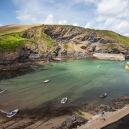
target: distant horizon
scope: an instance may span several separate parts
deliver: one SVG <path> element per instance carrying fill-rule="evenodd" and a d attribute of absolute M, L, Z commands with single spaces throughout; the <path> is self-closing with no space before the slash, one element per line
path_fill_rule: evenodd
<path fill-rule="evenodd" d="M 23 0 L 1 0 L 0 3 L 0 14 L 2 18 L 0 20 L 0 26 L 5 26 L 13 24 L 23 25 L 42 24 L 70 25 L 77 26 L 85 28 L 89 28 L 103 30 L 109 30 L 120 34 L 129 37 L 129 32 L 128 30 L 129 26 L 129 16 L 128 18 L 129 10 L 129 0 L 113 0 L 115 1 L 109 0 L 64 0 L 66 1 L 60 0 L 48 0 L 50 1 L 44 0 L 33 0 L 29 1 Z"/>

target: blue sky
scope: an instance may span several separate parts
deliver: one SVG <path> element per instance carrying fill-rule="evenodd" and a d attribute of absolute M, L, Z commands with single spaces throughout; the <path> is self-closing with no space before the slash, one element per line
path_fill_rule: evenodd
<path fill-rule="evenodd" d="M 111 30 L 126 36 L 129 36 L 129 0 L 0 0 L 0 17 L 1 15 L 0 22 L 0 26 L 2 26 L 12 24 L 66 24 L 80 26 L 87 28 Z"/>

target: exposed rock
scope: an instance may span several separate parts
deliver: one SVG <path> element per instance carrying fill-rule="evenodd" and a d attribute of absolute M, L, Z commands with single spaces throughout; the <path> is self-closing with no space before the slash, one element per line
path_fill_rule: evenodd
<path fill-rule="evenodd" d="M 128 61 L 125 67 L 125 69 L 129 70 L 129 63 Z"/>
<path fill-rule="evenodd" d="M 103 58 L 102 57 L 102 56 L 97 59 L 103 59 L 105 59 L 104 58 L 112 60 L 124 60 L 125 55 L 125 58 L 129 58 L 129 47 L 125 45 L 120 43 L 116 40 L 105 37 L 98 34 L 97 35 L 97 31 L 87 31 L 89 30 L 84 28 L 71 26 L 53 25 L 40 25 L 42 26 L 30 28 L 19 35 L 23 38 L 26 38 L 25 42 L 25 46 L 19 47 L 14 51 L 5 51 L 4 53 L 0 53 L 0 65 L 12 65 L 13 63 L 34 62 L 39 59 L 39 60 L 48 61 L 52 60 L 55 58 L 64 58 L 69 59 L 67 58 L 83 59 L 81 58 L 87 59 L 91 58 L 95 58 L 97 57 L 92 55 L 98 53 L 103 53 Z M 122 57 L 116 58 L 119 56 L 113 57 L 105 57 L 104 53 L 118 54 L 122 53 L 124 56 L 120 56 Z M 67 44 L 67 49 L 64 49 L 64 44 Z"/>
<path fill-rule="evenodd" d="M 81 125 L 86 123 L 88 121 L 82 117 L 81 117 L 77 115 L 72 115 L 71 117 L 66 119 L 61 125 L 59 128 L 60 129 L 72 129 L 78 127 L 76 126 L 81 126 Z"/>
<path fill-rule="evenodd" d="M 104 104 L 91 106 L 82 107 L 81 110 L 85 112 L 89 112 L 90 114 L 94 115 L 102 113 L 102 111 L 104 111 L 109 112 L 107 111 L 112 112 L 118 110 L 116 109 L 121 109 L 122 108 L 126 105 L 129 104 L 129 97 L 125 96 L 126 97 L 123 97 L 111 100 L 109 104 L 107 105 L 102 105 Z"/>
<path fill-rule="evenodd" d="M 100 39 L 99 42 L 100 43 L 105 44 L 110 43 L 114 43 L 114 41 L 104 39 Z"/>

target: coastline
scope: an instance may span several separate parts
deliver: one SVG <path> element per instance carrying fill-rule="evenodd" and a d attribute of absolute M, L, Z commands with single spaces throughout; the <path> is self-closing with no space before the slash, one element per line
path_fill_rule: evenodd
<path fill-rule="evenodd" d="M 40 129 L 44 128 L 47 129 L 64 129 L 69 127 L 67 126 L 75 127 L 79 129 L 99 129 L 100 127 L 104 129 L 106 126 L 115 122 L 128 115 L 129 113 L 129 97 L 121 97 L 123 98 L 118 98 L 111 101 L 109 105 L 102 105 L 96 106 L 89 108 L 86 107 L 88 106 L 82 107 L 62 107 L 58 108 L 56 107 L 52 107 L 52 105 L 46 105 L 45 107 L 41 105 L 42 106 L 32 109 L 28 109 L 20 110 L 15 116 L 11 118 L 7 118 L 5 113 L 0 112 L 0 125 L 2 129 L 6 128 L 8 129 L 13 128 L 18 129 L 22 128 L 27 129 L 31 129 L 35 128 Z M 99 114 L 103 111 L 105 112 L 106 120 L 107 121 L 103 121 L 99 119 Z M 83 112 L 81 114 L 79 111 L 79 110 Z"/>
<path fill-rule="evenodd" d="M 121 109 L 116 110 L 118 111 L 110 112 L 105 112 L 105 114 L 106 120 L 104 121 L 99 118 L 99 114 L 97 114 L 90 119 L 92 120 L 90 120 L 85 124 L 77 128 L 78 129 L 105 129 L 103 128 L 115 122 L 128 115 L 129 113 L 129 105 L 127 105 Z"/>
<path fill-rule="evenodd" d="M 39 116 L 37 115 L 38 118 L 33 117 L 35 116 L 30 116 L 33 114 L 29 113 L 29 109 L 27 112 L 27 109 L 24 113 L 24 111 L 20 111 L 21 114 L 17 113 L 19 114 L 15 117 L 17 118 L 10 119 L 10 120 L 6 118 L 5 114 L 3 115 L 2 116 L 0 112 L 0 118 L 4 119 L 5 120 L 4 122 L 8 125 L 2 125 L 8 128 L 10 122 L 13 126 L 13 120 L 17 120 L 18 122 L 17 128 L 15 123 L 15 128 L 17 129 L 25 126 L 26 127 L 29 129 L 30 127 L 34 127 L 34 126 L 39 129 L 41 125 L 41 129 L 42 129 L 43 126 L 47 129 L 48 126 L 48 129 L 52 129 L 53 128 L 57 129 L 62 123 L 64 121 L 69 117 L 75 113 L 69 112 L 71 114 L 64 114 L 66 113 L 59 115 L 61 116 L 55 116 L 57 115 L 49 117 Z M 115 100 L 115 103 L 117 103 L 117 105 L 113 105 L 112 103 L 112 107 L 116 106 L 114 107 L 116 108 L 108 108 L 108 105 L 98 105 L 100 106 L 99 108 L 101 107 L 101 110 L 104 110 L 109 111 L 109 110 L 113 112 L 120 109 L 121 110 L 125 105 L 129 103 L 128 99 L 127 97 L 127 101 L 125 104 L 126 97 L 125 99 L 121 98 L 117 98 L 119 99 Z M 86 110 L 85 109 L 82 111 L 90 113 L 93 115 L 95 115 L 99 113 L 100 112 L 99 109 L 97 110 L 96 108 L 98 108 L 97 106 L 95 109 L 97 111 L 91 111 L 87 110 L 87 106 L 86 108 L 85 106 Z M 42 65 L 43 65 L 51 63 L 55 63 L 53 62 L 48 62 L 42 63 L 44 62 L 37 62 Z M 3 120 L 0 119 L 0 126 L 1 124 L 2 122 L 3 124 Z M 19 128 L 19 123 L 23 123 L 22 122 L 25 124 L 21 124 Z M 32 109 L 32 112 L 35 112 L 35 109 Z M 58 121 L 57 120 L 61 122 L 55 122 L 53 121 Z M 83 106 L 81 109 L 82 110 Z M 53 109 L 56 110 L 58 109 Z M 69 108 L 68 106 L 67 108 Z M 67 112 L 66 110 L 65 112 Z M 40 114 L 40 111 L 39 112 Z M 51 115 L 51 112 L 50 113 Z"/>

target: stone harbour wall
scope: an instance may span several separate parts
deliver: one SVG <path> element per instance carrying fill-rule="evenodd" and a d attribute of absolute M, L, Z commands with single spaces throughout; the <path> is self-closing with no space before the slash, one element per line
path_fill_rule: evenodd
<path fill-rule="evenodd" d="M 95 58 L 100 59 L 113 60 L 117 60 L 124 61 L 125 60 L 125 56 L 122 54 L 116 54 L 102 53 L 97 53 L 93 54 L 93 57 L 97 57 Z"/>

